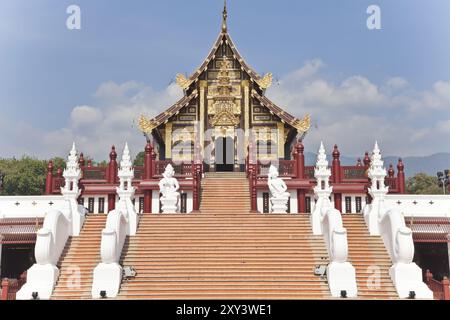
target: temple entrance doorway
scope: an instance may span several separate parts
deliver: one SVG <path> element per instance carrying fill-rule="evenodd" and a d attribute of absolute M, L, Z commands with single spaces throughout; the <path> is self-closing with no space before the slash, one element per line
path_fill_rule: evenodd
<path fill-rule="evenodd" d="M 450 270 L 449 261 L 450 257 L 449 248 L 447 243 L 432 243 L 434 242 L 426 243 L 418 243 L 414 243 L 415 251 L 414 258 L 414 262 L 422 268 L 423 274 L 427 269 L 431 271 L 433 275 L 436 280 L 441 281 L 445 277 L 450 277 Z"/>
<path fill-rule="evenodd" d="M 216 172 L 230 172 L 234 171 L 234 161 L 235 155 L 234 144 L 234 139 L 228 136 L 226 137 L 220 137 L 216 138 L 215 143 L 215 164 Z"/>
<path fill-rule="evenodd" d="M 21 274 L 29 268 L 35 263 L 34 250 L 35 244 L 2 244 L 1 261 L 1 278 L 8 278 L 15 279 L 19 278 Z"/>

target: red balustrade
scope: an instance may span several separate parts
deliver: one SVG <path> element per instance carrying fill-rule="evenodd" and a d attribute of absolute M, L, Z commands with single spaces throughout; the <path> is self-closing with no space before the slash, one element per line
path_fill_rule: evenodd
<path fill-rule="evenodd" d="M 267 163 L 262 163 L 258 160 L 257 167 L 257 176 L 260 177 L 267 177 L 269 170 L 269 169 L 272 164 L 277 167 L 279 172 L 279 176 L 284 177 L 290 177 L 295 178 L 297 175 L 296 165 L 296 161 L 294 160 L 280 160 L 276 161 Z"/>
<path fill-rule="evenodd" d="M 0 300 L 15 300 L 16 298 L 16 294 L 22 287 L 26 282 L 27 276 L 26 277 L 26 272 L 22 273 L 22 274 L 19 279 L 10 279 L 6 278 L 2 280 L 1 285 L 1 298 Z"/>
<path fill-rule="evenodd" d="M 153 161 L 153 178 L 161 178 L 168 164 L 170 164 L 173 166 L 175 173 L 175 177 L 192 177 L 193 173 L 194 163 L 192 162 L 175 163 L 171 160 L 161 160 L 159 161 Z"/>
<path fill-rule="evenodd" d="M 426 284 L 427 284 L 431 291 L 433 291 L 433 295 L 435 300 L 450 300 L 450 282 L 447 277 L 444 277 L 444 278 L 441 282 L 434 279 L 433 274 L 429 271 L 431 270 L 426 270 L 425 279 Z"/>

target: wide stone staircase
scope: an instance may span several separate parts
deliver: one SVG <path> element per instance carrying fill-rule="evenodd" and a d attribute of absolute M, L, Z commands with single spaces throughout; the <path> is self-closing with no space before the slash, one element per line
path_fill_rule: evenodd
<path fill-rule="evenodd" d="M 91 299 L 91 292 L 93 276 L 93 271 L 95 267 L 100 261 L 101 230 L 105 227 L 107 215 L 87 215 L 82 229 L 78 237 L 70 237 L 66 245 L 58 264 L 60 271 L 60 275 L 51 299 Z"/>
<path fill-rule="evenodd" d="M 123 281 L 118 299 L 315 299 L 330 298 L 327 282 L 314 275 L 314 266 L 328 264 L 326 249 L 322 236 L 312 236 L 308 215 L 266 215 L 250 212 L 250 198 L 248 181 L 242 173 L 217 173 L 207 175 L 202 184 L 201 212 L 197 213 L 172 215 L 146 214 L 141 217 L 137 235 L 127 239 L 122 255 L 121 265 L 135 267 L 138 276 Z"/>
<path fill-rule="evenodd" d="M 392 264 L 388 253 L 385 247 L 381 236 L 370 236 L 369 232 L 365 223 L 363 215 L 357 214 L 342 214 L 344 227 L 347 229 L 349 250 L 349 261 L 355 267 L 357 280 L 358 293 L 358 297 L 362 299 L 397 299 L 398 297 L 394 286 L 389 275 L 389 269 Z"/>

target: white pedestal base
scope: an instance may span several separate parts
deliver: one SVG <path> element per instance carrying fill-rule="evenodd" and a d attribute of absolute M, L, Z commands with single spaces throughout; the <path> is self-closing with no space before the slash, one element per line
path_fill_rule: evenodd
<path fill-rule="evenodd" d="M 271 201 L 272 207 L 271 213 L 279 214 L 283 214 L 287 213 L 288 208 L 288 204 L 289 198 L 271 198 L 270 201 Z"/>
<path fill-rule="evenodd" d="M 98 299 L 101 298 L 100 291 L 106 291 L 106 298 L 115 298 L 119 292 L 120 286 L 122 279 L 122 268 L 119 264 L 115 263 L 106 264 L 100 263 L 94 270 L 94 281 L 91 292 L 94 299 Z"/>
<path fill-rule="evenodd" d="M 357 296 L 357 286 L 356 281 L 355 268 L 348 262 L 341 263 L 333 262 L 328 265 L 327 270 L 327 277 L 330 290 L 332 297 L 341 297 L 341 291 L 346 290 L 348 298 L 352 298 Z"/>
<path fill-rule="evenodd" d="M 162 197 L 161 199 L 162 207 L 162 211 L 164 214 L 177 213 L 178 209 L 177 204 L 178 200 L 175 196 L 175 198 L 166 198 Z"/>
<path fill-rule="evenodd" d="M 422 270 L 414 263 L 410 263 L 406 264 L 402 263 L 396 263 L 389 269 L 390 276 L 396 288 L 398 294 L 400 298 L 408 298 L 410 291 L 415 291 L 415 299 L 433 299 L 433 293 L 428 287 L 422 280 Z"/>
<path fill-rule="evenodd" d="M 27 281 L 19 291 L 17 292 L 16 297 L 17 300 L 33 300 L 32 293 L 37 291 L 39 300 L 47 300 L 51 297 L 54 287 L 59 276 L 59 269 L 55 266 L 50 264 L 42 265 L 34 264 L 27 272 Z"/>

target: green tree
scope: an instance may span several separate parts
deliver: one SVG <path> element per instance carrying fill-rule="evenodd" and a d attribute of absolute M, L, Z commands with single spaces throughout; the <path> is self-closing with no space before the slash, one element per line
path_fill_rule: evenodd
<path fill-rule="evenodd" d="M 55 170 L 59 169 L 57 168 L 65 169 L 66 165 L 66 160 L 60 157 L 56 157 L 50 160 L 52 160 L 53 161 L 54 169 Z"/>
<path fill-rule="evenodd" d="M 144 159 L 145 153 L 146 152 L 142 151 L 137 154 L 133 165 L 136 166 L 143 166 L 144 164 Z"/>
<path fill-rule="evenodd" d="M 28 157 L 23 157 L 22 159 L 18 160 L 14 158 L 12 159 L 0 159 L 0 171 L 5 174 L 3 185 L 2 195 L 40 195 L 44 192 L 45 186 L 45 181 L 47 169 L 47 162 Z"/>
<path fill-rule="evenodd" d="M 408 193 L 413 194 L 442 194 L 443 190 L 438 185 L 438 181 L 437 177 L 429 176 L 424 173 L 419 173 L 414 176 L 407 179 L 406 184 L 406 189 Z"/>

